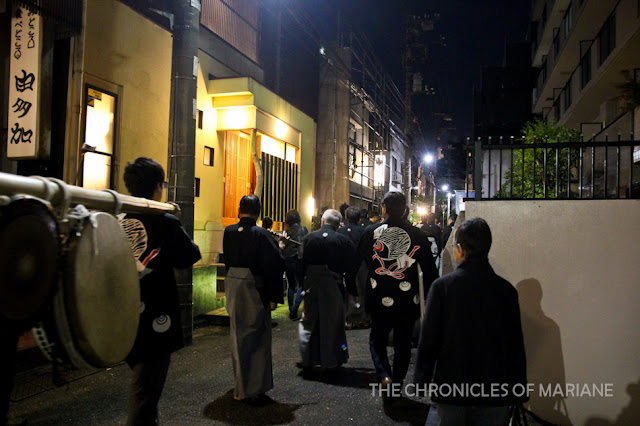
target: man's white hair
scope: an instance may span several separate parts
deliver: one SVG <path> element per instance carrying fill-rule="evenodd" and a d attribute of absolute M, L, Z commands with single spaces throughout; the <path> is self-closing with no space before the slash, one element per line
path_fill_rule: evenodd
<path fill-rule="evenodd" d="M 340 226 L 340 223 L 342 219 L 342 216 L 339 211 L 332 209 L 328 209 L 323 213 L 322 217 L 322 221 L 323 223 L 331 225 L 337 228 Z"/>

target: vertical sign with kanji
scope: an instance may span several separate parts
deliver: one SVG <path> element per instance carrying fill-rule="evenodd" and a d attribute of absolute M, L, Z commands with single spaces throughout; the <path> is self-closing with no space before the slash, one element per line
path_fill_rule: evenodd
<path fill-rule="evenodd" d="M 11 25 L 11 41 L 9 87 L 7 157 L 14 159 L 38 158 L 38 135 L 39 117 L 38 110 L 41 54 L 42 45 L 41 40 L 41 21 L 40 17 L 24 8 L 15 6 L 13 10 Z"/>

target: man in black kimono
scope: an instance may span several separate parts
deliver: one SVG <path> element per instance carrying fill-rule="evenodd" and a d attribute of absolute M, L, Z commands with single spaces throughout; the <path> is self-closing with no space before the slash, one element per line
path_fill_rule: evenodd
<path fill-rule="evenodd" d="M 370 338 L 370 349 L 378 380 L 387 390 L 392 383 L 394 392 L 399 392 L 408 369 L 411 353 L 411 340 L 413 328 L 420 314 L 418 265 L 421 266 L 424 276 L 425 295 L 430 285 L 438 276 L 426 234 L 405 219 L 406 199 L 401 192 L 389 192 L 383 197 L 382 208 L 384 222 L 367 227 L 359 245 L 359 253 L 368 265 L 368 282 L 365 306 L 372 319 Z M 394 362 L 393 370 L 390 365 L 386 347 L 389 335 L 393 329 Z"/>
<path fill-rule="evenodd" d="M 171 353 L 183 347 L 183 339 L 178 291 L 173 268 L 184 269 L 189 268 L 201 258 L 200 251 L 188 235 L 177 217 L 167 213 L 159 215 L 132 214 L 128 213 L 119 217 L 120 223 L 128 237 L 139 274 L 141 295 L 140 319 L 136 341 L 126 360 L 134 373 L 129 400 L 129 411 L 127 424 L 156 424 L 158 403 L 163 389 L 169 366 Z M 158 201 L 163 199 L 166 185 L 164 170 L 159 163 L 149 158 L 142 157 L 128 164 L 124 173 L 124 182 L 131 195 Z"/>
<path fill-rule="evenodd" d="M 366 265 L 358 253 L 354 263 L 358 265 L 357 269 L 349 271 L 345 274 L 345 282 L 347 291 L 346 318 L 346 327 L 347 329 L 368 327 L 370 320 L 364 309 L 364 298 L 367 273 Z M 361 238 L 365 231 L 364 227 L 359 225 L 361 214 L 361 210 L 356 207 L 349 207 L 346 211 L 346 225 L 338 229 L 338 233 L 348 237 L 353 243 L 355 247 L 358 247 Z"/>
<path fill-rule="evenodd" d="M 322 216 L 321 229 L 307 235 L 303 241 L 303 265 L 305 273 L 304 290 L 304 309 L 299 327 L 302 360 L 301 365 L 304 370 L 315 366 L 338 367 L 348 360 L 344 319 L 344 292 L 343 275 L 355 269 L 355 247 L 350 239 L 336 232 L 341 221 L 340 212 L 329 208 Z"/>
<path fill-rule="evenodd" d="M 255 224 L 262 210 L 259 198 L 254 195 L 246 195 L 241 200 L 239 206 L 239 223 L 226 227 L 223 239 L 223 249 L 227 274 L 225 280 L 227 303 L 226 307 L 230 317 L 230 329 L 233 366 L 236 384 L 234 391 L 234 398 L 248 402 L 257 402 L 263 397 L 265 392 L 273 388 L 272 361 L 271 344 L 272 340 L 271 319 L 271 304 L 283 303 L 282 279 L 284 271 L 284 260 L 276 241 L 267 230 Z"/>

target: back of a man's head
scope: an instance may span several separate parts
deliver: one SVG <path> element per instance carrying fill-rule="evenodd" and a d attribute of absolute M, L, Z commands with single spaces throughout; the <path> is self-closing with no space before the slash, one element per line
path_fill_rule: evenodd
<path fill-rule="evenodd" d="M 264 217 L 262 220 L 262 227 L 266 229 L 271 229 L 273 226 L 273 220 L 269 217 Z"/>
<path fill-rule="evenodd" d="M 390 191 L 385 194 L 383 198 L 382 203 L 385 207 L 386 213 L 392 218 L 401 218 L 404 216 L 406 209 L 406 199 L 404 195 L 400 192 L 394 191 Z"/>
<path fill-rule="evenodd" d="M 124 173 L 124 179 L 125 185 L 130 194 L 136 197 L 151 199 L 158 185 L 163 183 L 165 179 L 165 174 L 161 165 L 156 161 L 147 157 L 139 157 L 133 162 L 129 162 L 126 167 Z"/>
<path fill-rule="evenodd" d="M 492 244 L 492 237 L 490 227 L 484 219 L 480 218 L 473 218 L 462 223 L 459 227 L 455 235 L 455 242 L 461 246 L 465 254 L 465 258 L 487 258 Z"/>
<path fill-rule="evenodd" d="M 455 224 L 456 221 L 458 216 L 456 215 L 458 214 L 454 213 L 449 216 L 449 220 L 451 224 Z"/>
<path fill-rule="evenodd" d="M 336 228 L 338 228 L 342 219 L 342 217 L 339 211 L 333 209 L 329 209 L 324 212 L 322 216 L 322 220 L 324 224 L 328 224 Z"/>
<path fill-rule="evenodd" d="M 346 211 L 346 218 L 349 223 L 356 223 L 360 220 L 361 216 L 361 212 L 359 208 L 355 207 L 349 207 Z"/>
<path fill-rule="evenodd" d="M 340 205 L 339 210 L 340 214 L 344 217 L 346 217 L 345 212 L 346 214 L 346 211 L 349 207 L 350 206 L 346 203 L 344 203 Z"/>
<path fill-rule="evenodd" d="M 246 215 L 257 218 L 260 214 L 261 210 L 261 204 L 260 200 L 257 196 L 252 194 L 243 196 L 239 204 L 239 215 Z"/>
<path fill-rule="evenodd" d="M 299 213 L 297 210 L 293 209 L 294 210 L 289 210 L 286 214 L 285 219 L 285 223 L 290 226 L 301 223 L 301 218 Z"/>

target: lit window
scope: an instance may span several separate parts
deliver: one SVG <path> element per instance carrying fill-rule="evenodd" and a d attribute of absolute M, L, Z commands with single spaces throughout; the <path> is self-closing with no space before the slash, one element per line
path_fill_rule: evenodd
<path fill-rule="evenodd" d="M 86 99 L 84 113 L 85 122 L 84 137 L 84 143 L 82 149 L 82 172 L 80 177 L 81 185 L 86 188 L 98 190 L 112 188 L 112 170 L 115 134 L 115 123 L 116 97 L 103 91 L 89 87 L 87 87 L 85 93 Z"/>

